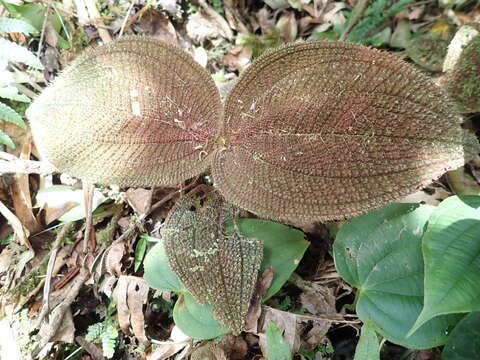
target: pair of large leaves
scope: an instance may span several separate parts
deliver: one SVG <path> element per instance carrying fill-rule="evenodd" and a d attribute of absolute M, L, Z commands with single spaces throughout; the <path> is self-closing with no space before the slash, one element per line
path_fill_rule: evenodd
<path fill-rule="evenodd" d="M 78 59 L 45 90 L 27 112 L 38 148 L 42 154 L 62 171 L 92 182 L 125 186 L 149 186 L 179 182 L 196 175 L 211 166 L 215 181 L 226 199 L 240 207 L 271 219 L 297 221 L 325 220 L 358 214 L 412 192 L 439 176 L 447 169 L 457 167 L 478 150 L 477 139 L 460 128 L 462 118 L 453 112 L 454 107 L 443 91 L 418 71 L 388 53 L 349 43 L 316 41 L 287 45 L 258 58 L 241 76 L 222 105 L 218 91 L 209 74 L 184 51 L 154 39 L 139 37 L 127 37 L 86 52 Z"/>
<path fill-rule="evenodd" d="M 472 339 L 478 335 L 474 329 L 468 330 L 468 324 L 479 324 L 478 313 L 471 313 L 452 331 L 464 312 L 479 311 L 480 285 L 480 244 L 477 239 L 480 229 L 480 197 L 474 196 L 455 197 L 443 201 L 437 208 L 428 205 L 392 204 L 351 220 L 339 230 L 334 247 L 334 254 L 337 270 L 343 278 L 358 289 L 356 309 L 359 316 L 366 324 L 364 341 L 370 336 L 370 345 L 376 336 L 368 335 L 374 329 L 387 339 L 410 348 L 423 349 L 447 344 L 444 359 L 467 359 L 480 357 L 479 349 L 471 339 L 469 344 L 461 336 Z M 378 353 L 378 342 L 370 351 Z M 452 355 L 461 350 L 466 356 Z M 358 352 L 365 350 L 362 342 Z M 374 358 L 358 356 L 360 360 Z"/>

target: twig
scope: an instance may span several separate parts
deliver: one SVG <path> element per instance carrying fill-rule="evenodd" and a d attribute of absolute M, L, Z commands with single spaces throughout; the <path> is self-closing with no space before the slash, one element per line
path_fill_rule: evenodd
<path fill-rule="evenodd" d="M 16 215 L 6 207 L 2 201 L 0 201 L 0 214 L 4 216 L 12 227 L 19 242 L 21 244 L 32 250 L 31 244 L 28 239 L 28 230 L 24 228 L 24 227 Z"/>
<path fill-rule="evenodd" d="M 40 37 L 38 47 L 37 53 L 37 57 L 40 57 L 40 55 L 42 48 L 45 35 L 45 31 L 48 19 L 49 19 L 50 4 L 50 0 L 47 4 L 47 7 L 45 11 L 45 15 L 43 21 Z"/>
<path fill-rule="evenodd" d="M 54 166 L 47 162 L 41 161 L 25 160 L 19 159 L 13 155 L 9 154 L 5 152 L 0 152 L 0 175 L 9 174 L 21 173 L 26 174 L 50 174 L 59 172 Z"/>
<path fill-rule="evenodd" d="M 84 238 L 83 245 L 83 254 L 86 255 L 88 251 L 88 245 L 91 238 L 93 220 L 92 211 L 93 197 L 94 189 L 93 184 L 85 181 L 83 183 L 83 190 L 85 210 L 86 217 Z M 95 248 L 90 249 L 93 251 Z"/>
<path fill-rule="evenodd" d="M 90 20 L 93 20 L 98 30 L 99 35 L 103 42 L 107 43 L 112 41 L 109 31 L 104 29 L 105 25 L 104 26 L 103 21 L 99 12 L 93 0 L 85 0 L 85 4 L 88 11 L 89 16 Z M 98 24 L 99 26 L 96 25 Z"/>
<path fill-rule="evenodd" d="M 358 1 L 353 11 L 355 12 L 349 23 L 345 29 L 344 30 L 339 39 L 339 41 L 344 41 L 346 38 L 348 34 L 353 27 L 360 19 L 362 17 L 365 10 L 368 4 L 369 0 L 358 0 Z"/>
<path fill-rule="evenodd" d="M 68 234 L 74 223 L 66 223 L 62 228 L 58 234 L 53 245 L 50 253 L 50 257 L 48 262 L 46 275 L 44 284 L 43 299 L 43 305 L 39 315 L 37 321 L 35 328 L 38 328 L 43 320 L 44 317 L 48 314 L 49 310 L 49 298 L 51 285 L 51 281 L 56 258 L 59 249 L 62 243 Z"/>
<path fill-rule="evenodd" d="M 132 0 L 130 5 L 125 16 L 124 20 L 123 20 L 121 28 L 118 36 L 119 38 L 122 36 L 127 24 L 129 17 L 130 13 L 133 8 L 135 0 Z"/>
<path fill-rule="evenodd" d="M 90 273 L 87 268 L 82 268 L 77 276 L 72 283 L 70 290 L 64 300 L 54 309 L 50 318 L 50 322 L 44 326 L 48 326 L 38 344 L 36 348 L 33 351 L 31 356 L 35 358 L 44 346 L 54 337 L 62 322 L 63 317 L 70 306 L 76 298 L 83 284 L 87 281 L 90 276 Z"/>

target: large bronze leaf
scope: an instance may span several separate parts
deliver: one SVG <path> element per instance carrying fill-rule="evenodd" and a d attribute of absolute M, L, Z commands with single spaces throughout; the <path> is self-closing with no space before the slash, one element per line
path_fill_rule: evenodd
<path fill-rule="evenodd" d="M 222 107 L 217 89 L 209 74 L 186 53 L 182 50 L 152 38 L 124 37 L 124 38 L 88 51 L 73 62 L 34 102 L 27 112 L 35 141 L 40 152 L 61 171 L 91 182 L 124 186 L 148 186 L 178 182 L 197 175 L 208 166 L 214 138 L 222 115 Z"/>
<path fill-rule="evenodd" d="M 348 43 L 318 41 L 292 44 L 266 54 L 253 63 L 242 75 L 227 98 L 225 108 L 225 119 L 220 140 L 225 145 L 215 154 L 213 166 L 214 178 L 225 198 L 240 207 L 267 218 L 300 222 L 335 219 L 359 214 L 410 193 L 436 179 L 447 170 L 463 165 L 466 159 L 478 152 L 478 141 L 461 128 L 462 118 L 454 112 L 454 106 L 443 91 L 411 66 L 387 53 Z"/>
<path fill-rule="evenodd" d="M 231 329 L 234 334 L 241 332 L 253 293 L 263 255 L 263 243 L 259 240 L 245 237 L 236 232 L 231 235 L 224 235 L 223 230 L 223 223 L 234 218 L 237 212 L 236 208 L 224 202 L 223 198 L 217 194 L 214 194 L 202 204 L 192 196 L 183 196 L 172 209 L 161 232 L 165 250 L 172 269 L 192 295 L 201 303 L 207 303 L 212 305 L 215 318 L 224 325 Z"/>

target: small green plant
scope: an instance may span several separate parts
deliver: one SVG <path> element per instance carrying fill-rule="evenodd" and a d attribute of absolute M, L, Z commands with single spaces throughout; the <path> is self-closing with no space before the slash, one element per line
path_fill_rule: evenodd
<path fill-rule="evenodd" d="M 414 204 L 392 204 L 351 220 L 340 229 L 334 244 L 334 257 L 337 270 L 344 280 L 357 288 L 356 311 L 362 321 L 387 340 L 414 349 L 427 349 L 446 344 L 442 360 L 467 359 L 452 355 L 452 349 L 464 347 L 463 352 L 476 355 L 468 359 L 478 358 L 478 350 L 473 341 L 469 343 L 463 341 L 457 328 L 466 329 L 462 319 L 465 313 L 471 313 L 464 318 L 477 324 L 480 306 L 477 300 L 480 296 L 480 244 L 477 237 L 480 232 L 480 196 L 453 196 L 443 201 L 438 207 Z M 366 334 L 372 331 L 365 329 Z"/>
<path fill-rule="evenodd" d="M 18 89 L 14 86 L 14 72 L 8 69 L 8 62 L 15 62 L 22 63 L 37 69 L 43 69 L 42 65 L 36 56 L 24 47 L 8 40 L 4 38 L 0 38 L 0 98 L 10 101 L 22 102 L 27 103 L 31 101 L 26 95 L 19 93 Z M 1 17 L 0 20 L 0 33 L 18 32 L 26 35 L 37 34 L 37 30 L 25 21 Z M 8 121 L 22 128 L 26 128 L 26 124 L 23 120 L 21 115 L 4 101 L 0 101 L 0 121 Z M 4 132 L 0 130 L 0 143 L 8 147 L 13 149 L 15 145 L 11 138 Z"/>
<path fill-rule="evenodd" d="M 94 343 L 101 343 L 102 347 L 103 356 L 108 359 L 113 358 L 118 339 L 118 331 L 116 327 L 109 323 L 105 322 L 101 322 L 89 326 L 85 339 L 86 341 Z"/>
<path fill-rule="evenodd" d="M 348 41 L 361 43 L 364 44 L 371 44 L 377 46 L 383 45 L 383 43 L 378 43 L 378 38 L 376 35 L 382 30 L 382 26 L 384 26 L 389 18 L 393 18 L 394 16 L 402 11 L 409 5 L 415 1 L 413 0 L 373 0 L 368 6 L 361 17 L 360 21 L 353 26 L 347 37 Z M 354 9 L 350 14 L 349 18 L 345 26 L 348 26 L 351 21 L 356 18 L 356 9 Z"/>

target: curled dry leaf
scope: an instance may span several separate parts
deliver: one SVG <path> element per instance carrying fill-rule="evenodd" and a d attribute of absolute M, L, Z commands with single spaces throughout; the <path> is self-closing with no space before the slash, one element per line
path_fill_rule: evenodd
<path fill-rule="evenodd" d="M 106 255 L 105 260 L 105 268 L 108 273 L 112 275 L 121 276 L 122 274 L 122 259 L 125 254 L 125 242 L 117 242 L 112 245 L 109 249 Z"/>
<path fill-rule="evenodd" d="M 143 305 L 147 300 L 149 287 L 142 278 L 131 276 L 120 276 L 116 287 L 113 293 L 113 296 L 117 304 L 118 318 L 120 326 L 125 333 L 129 333 L 129 326 L 131 325 L 135 337 L 143 344 L 148 344 L 149 342 L 146 337 L 144 328 L 145 324 L 143 312 Z"/>

